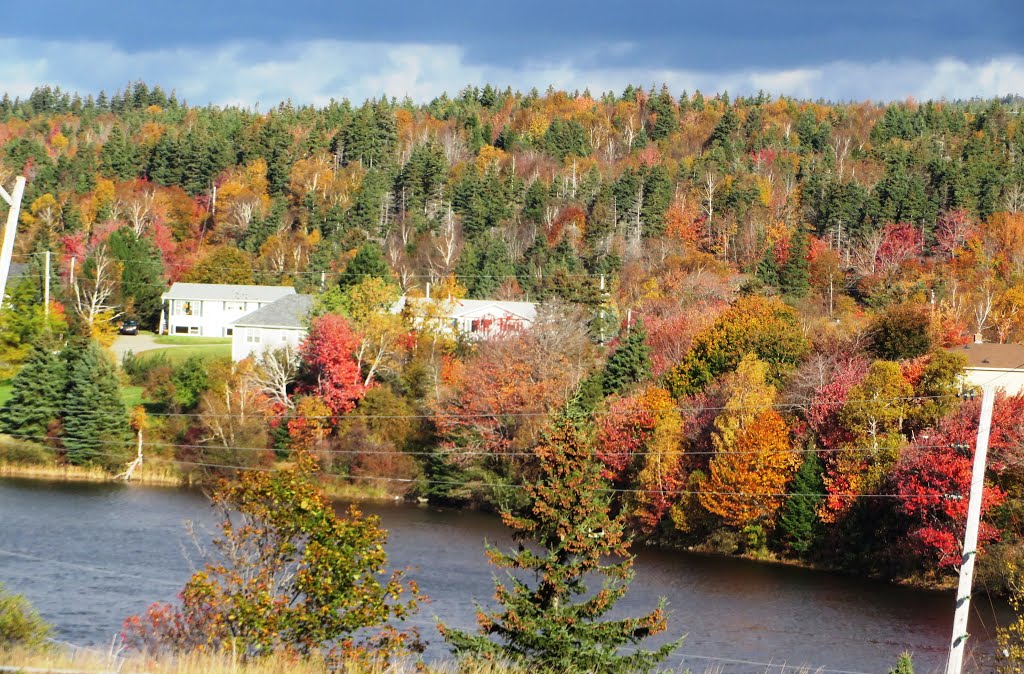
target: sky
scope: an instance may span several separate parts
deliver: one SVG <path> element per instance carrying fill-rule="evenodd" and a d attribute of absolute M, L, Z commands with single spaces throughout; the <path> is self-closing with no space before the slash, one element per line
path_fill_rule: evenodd
<path fill-rule="evenodd" d="M 846 0 L 800 0 L 608 1 L 516 0 L 504 3 L 467 0 L 444 2 L 317 0 L 249 0 L 243 4 L 208 0 L 83 2 L 79 0 L 38 0 L 5 9 L 0 18 L 0 92 L 26 97 L 35 86 L 46 84 L 84 93 L 113 92 L 136 80 L 159 85 L 191 103 L 271 107 L 286 99 L 298 104 L 323 104 L 332 99 L 360 100 L 383 95 L 426 102 L 444 93 L 454 95 L 466 86 L 490 83 L 523 91 L 547 88 L 620 92 L 628 83 L 645 87 L 667 84 L 673 92 L 751 94 L 761 91 L 809 99 L 850 100 L 956 99 L 1024 94 L 1024 5 L 1018 0 Z"/>

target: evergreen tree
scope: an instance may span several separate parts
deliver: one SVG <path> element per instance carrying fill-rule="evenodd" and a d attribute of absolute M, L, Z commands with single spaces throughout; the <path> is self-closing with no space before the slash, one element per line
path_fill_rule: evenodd
<path fill-rule="evenodd" d="M 650 101 L 650 108 L 655 116 L 654 123 L 650 133 L 650 138 L 656 141 L 667 137 L 679 129 L 679 121 L 672 97 L 667 87 L 663 86 L 661 92 Z"/>
<path fill-rule="evenodd" d="M 823 499 L 824 485 L 822 478 L 823 464 L 815 451 L 809 451 L 789 487 L 790 495 L 780 512 L 776 533 L 780 543 L 802 558 L 807 556 L 820 532 L 819 507 Z"/>
<path fill-rule="evenodd" d="M 121 264 L 121 283 L 122 305 L 129 309 L 126 312 L 128 316 L 137 320 L 144 326 L 155 328 L 159 320 L 162 301 L 161 296 L 164 286 L 162 279 L 162 265 L 159 251 L 150 239 L 138 238 L 130 228 L 123 228 L 112 234 L 108 241 L 111 253 Z"/>
<path fill-rule="evenodd" d="M 802 227 L 798 227 L 791 241 L 791 246 L 788 257 L 778 273 L 779 286 L 784 295 L 797 298 L 805 296 L 810 289 L 808 252 L 809 244 L 807 235 Z"/>
<path fill-rule="evenodd" d="M 376 242 L 368 242 L 361 246 L 347 266 L 344 273 L 339 276 L 338 284 L 343 289 L 355 285 L 368 278 L 380 278 L 390 283 L 394 280 L 380 247 Z"/>
<path fill-rule="evenodd" d="M 482 299 L 491 296 L 506 279 L 514 276 L 515 272 L 506 244 L 498 238 L 489 236 L 467 244 L 461 254 L 456 269 L 456 275 L 467 290 L 469 297 Z"/>
<path fill-rule="evenodd" d="M 487 554 L 493 565 L 509 570 L 508 583 L 497 582 L 496 597 L 503 608 L 493 612 L 479 611 L 480 634 L 471 634 L 440 625 L 440 630 L 457 655 L 470 658 L 506 658 L 521 666 L 543 672 L 625 673 L 650 671 L 681 643 L 681 639 L 654 650 L 620 654 L 621 650 L 665 629 L 664 599 L 648 616 L 604 621 L 600 620 L 626 592 L 633 573 L 623 519 L 610 516 L 608 491 L 577 420 L 562 415 L 545 434 L 542 444 L 534 450 L 539 469 L 537 483 L 526 487 L 530 505 L 519 514 L 503 513 L 503 519 L 518 543 L 518 549 L 507 553 L 490 546 Z M 596 576 L 605 577 L 599 591 L 590 594 L 586 582 Z M 530 573 L 513 575 L 512 570 Z M 535 579 L 535 588 L 528 579 Z"/>
<path fill-rule="evenodd" d="M 109 467 L 116 466 L 126 458 L 130 434 L 128 415 L 121 394 L 115 366 L 94 341 L 71 343 L 65 350 L 67 374 L 63 408 L 63 440 L 68 462 L 77 465 L 97 464 Z"/>
<path fill-rule="evenodd" d="M 126 137 L 120 126 L 115 125 L 111 131 L 110 135 L 103 147 L 100 154 L 101 168 L 104 174 L 122 180 L 127 180 L 135 176 L 139 170 L 137 164 L 136 149 L 130 138 Z"/>
<path fill-rule="evenodd" d="M 605 395 L 621 392 L 629 385 L 643 380 L 650 375 L 651 371 L 650 349 L 646 342 L 647 334 L 642 321 L 638 319 L 625 339 L 607 361 L 604 372 L 603 385 Z"/>
<path fill-rule="evenodd" d="M 58 353 L 56 343 L 45 337 L 36 343 L 23 367 L 13 380 L 11 396 L 0 410 L 0 427 L 7 434 L 28 440 L 39 441 L 46 435 L 50 425 L 59 416 L 62 403 L 61 392 L 65 389 L 66 379 L 65 364 Z"/>

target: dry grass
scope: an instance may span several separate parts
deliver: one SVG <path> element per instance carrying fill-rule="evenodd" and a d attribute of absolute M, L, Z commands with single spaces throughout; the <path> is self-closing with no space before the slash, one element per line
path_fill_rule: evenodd
<path fill-rule="evenodd" d="M 55 463 L 35 464 L 0 462 L 0 476 L 33 479 L 76 482 L 108 482 L 115 479 L 110 473 L 99 467 L 87 467 L 60 465 Z M 145 463 L 133 473 L 132 483 L 167 486 L 181 486 L 187 483 L 175 464 L 155 460 Z"/>
<path fill-rule="evenodd" d="M 330 665 L 320 658 L 298 660 L 290 657 L 274 656 L 244 663 L 230 654 L 192 654 L 177 658 L 167 658 L 156 661 L 136 656 L 125 657 L 90 649 L 68 649 L 60 648 L 47 652 L 19 650 L 0 651 L 0 671 L 13 671 L 58 674 L 225 674 L 500 674 L 526 674 L 523 670 L 500 664 L 459 664 L 452 662 L 419 666 L 414 661 L 376 664 L 359 661 Z"/>

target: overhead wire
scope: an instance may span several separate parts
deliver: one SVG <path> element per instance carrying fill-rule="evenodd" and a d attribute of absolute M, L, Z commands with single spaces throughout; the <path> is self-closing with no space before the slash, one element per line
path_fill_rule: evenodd
<path fill-rule="evenodd" d="M 382 455 L 430 457 L 533 457 L 535 453 L 527 450 L 491 451 L 450 449 L 420 450 L 328 449 L 316 449 L 317 454 L 342 456 L 349 455 Z M 226 446 L 207 443 L 179 443 L 156 441 L 144 441 L 144 447 L 184 449 L 266 452 L 275 451 L 275 448 L 247 446 Z M 884 449 L 875 447 L 805 448 L 794 447 L 770 452 L 772 454 L 841 454 L 846 452 L 857 453 L 876 453 Z M 757 455 L 767 453 L 761 450 L 688 450 L 679 453 L 684 456 L 750 455 Z M 594 453 L 599 458 L 606 457 L 660 456 L 665 452 L 649 451 L 611 451 L 599 450 Z M 45 441 L 54 439 L 54 436 L 35 434 L 18 434 L 19 439 Z M 98 438 L 88 440 L 92 443 L 117 446 L 131 444 L 116 440 Z M 950 448 L 949 444 L 914 444 L 910 446 L 918 450 Z"/>

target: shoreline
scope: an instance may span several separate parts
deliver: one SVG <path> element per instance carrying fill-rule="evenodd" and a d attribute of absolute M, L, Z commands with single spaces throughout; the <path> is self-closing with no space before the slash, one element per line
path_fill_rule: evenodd
<path fill-rule="evenodd" d="M 50 464 L 31 464 L 0 461 L 0 478 L 11 478 L 44 482 L 83 483 L 103 483 L 172 488 L 193 488 L 205 486 L 203 482 L 191 479 L 189 475 L 181 473 L 173 462 L 162 461 L 157 457 L 137 469 L 130 480 L 120 479 L 101 468 Z M 406 500 L 401 496 L 387 493 L 384 489 L 375 486 L 341 483 L 334 478 L 317 483 L 331 500 L 351 502 L 388 503 Z"/>

